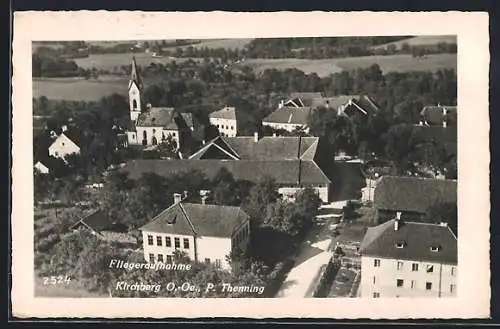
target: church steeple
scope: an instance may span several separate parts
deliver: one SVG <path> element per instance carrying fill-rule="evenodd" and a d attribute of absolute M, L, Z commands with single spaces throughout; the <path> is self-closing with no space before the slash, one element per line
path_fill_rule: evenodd
<path fill-rule="evenodd" d="M 138 72 L 135 56 L 133 56 L 132 61 L 131 75 L 129 83 L 129 90 L 133 83 L 135 83 L 139 90 L 142 90 L 143 84 L 142 86 L 142 81 Z"/>
<path fill-rule="evenodd" d="M 143 85 L 137 69 L 136 61 L 134 55 L 132 62 L 132 67 L 131 74 L 128 91 L 129 95 L 129 100 L 130 114 L 131 120 L 135 122 L 140 114 L 142 109 L 141 98 L 142 89 Z"/>

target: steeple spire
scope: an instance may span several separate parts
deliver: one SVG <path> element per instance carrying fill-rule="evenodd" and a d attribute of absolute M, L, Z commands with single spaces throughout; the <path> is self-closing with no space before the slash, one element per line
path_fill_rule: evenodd
<path fill-rule="evenodd" d="M 129 89 L 133 82 L 134 83 L 135 83 L 139 89 L 140 90 L 142 90 L 142 81 L 139 75 L 137 68 L 136 60 L 134 55 L 132 59 L 132 64 L 131 75 L 129 85 Z"/>

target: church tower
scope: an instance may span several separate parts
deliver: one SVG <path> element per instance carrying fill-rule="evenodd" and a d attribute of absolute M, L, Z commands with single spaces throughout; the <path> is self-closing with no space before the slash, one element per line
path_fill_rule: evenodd
<path fill-rule="evenodd" d="M 132 67 L 128 90 L 129 98 L 129 102 L 130 114 L 131 120 L 135 122 L 141 112 L 142 107 L 141 106 L 141 97 L 143 85 L 137 69 L 136 61 L 134 55 L 132 62 Z"/>

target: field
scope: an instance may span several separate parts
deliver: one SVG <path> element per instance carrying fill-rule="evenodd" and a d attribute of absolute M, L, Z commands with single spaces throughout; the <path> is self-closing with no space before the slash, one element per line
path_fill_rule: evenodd
<path fill-rule="evenodd" d="M 324 77 L 334 73 L 337 73 L 343 70 L 351 70 L 369 66 L 375 63 L 379 65 L 384 73 L 391 72 L 425 71 L 429 70 L 433 71 L 445 68 L 456 68 L 457 62 L 457 58 L 455 54 L 437 54 L 435 55 L 429 55 L 424 58 L 418 59 L 414 58 L 410 55 L 371 56 L 330 59 L 319 59 L 315 60 L 301 59 L 248 59 L 240 65 L 248 65 L 254 68 L 255 72 L 261 72 L 267 69 L 275 68 L 281 70 L 289 68 L 296 68 L 306 73 L 317 73 L 319 77 Z"/>
<path fill-rule="evenodd" d="M 74 59 L 78 66 L 87 69 L 94 67 L 97 69 L 112 70 L 116 67 L 119 67 L 123 65 L 131 65 L 133 53 L 123 53 L 121 54 L 94 54 L 87 57 Z M 188 60 L 188 58 L 183 58 L 165 57 L 157 58 L 153 57 L 151 53 L 136 53 L 135 55 L 137 64 L 140 66 L 148 66 L 152 63 L 160 63 L 165 64 L 174 61 L 180 62 Z M 192 58 L 196 61 L 198 59 Z"/>
<path fill-rule="evenodd" d="M 195 48 L 202 48 L 206 47 L 211 49 L 216 48 L 237 49 L 241 49 L 245 47 L 249 42 L 254 39 L 206 39 L 208 40 L 203 40 L 199 43 L 191 45 Z M 190 46 L 182 46 L 178 48 L 185 48 Z M 171 48 L 173 47 L 168 47 Z"/>
<path fill-rule="evenodd" d="M 374 49 L 385 48 L 390 45 L 395 45 L 397 49 L 400 49 L 405 43 L 411 46 L 435 45 L 441 42 L 450 43 L 456 43 L 457 41 L 456 36 L 450 35 L 446 35 L 444 36 L 418 36 L 403 40 L 393 42 L 385 44 L 372 47 Z"/>
<path fill-rule="evenodd" d="M 102 76 L 97 80 L 86 80 L 83 78 L 55 78 L 33 79 L 33 97 L 37 97 L 44 96 L 50 99 L 63 100 L 80 100 L 89 101 L 98 100 L 104 96 L 108 96 L 114 93 L 120 94 L 126 96 L 127 94 L 128 78 L 119 78 Z"/>

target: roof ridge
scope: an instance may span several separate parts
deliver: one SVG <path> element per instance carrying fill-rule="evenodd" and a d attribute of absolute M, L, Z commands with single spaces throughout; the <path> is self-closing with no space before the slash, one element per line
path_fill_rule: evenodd
<path fill-rule="evenodd" d="M 139 228 L 138 229 L 138 230 L 142 230 L 142 228 L 150 224 L 159 220 L 160 220 L 159 216 L 163 214 L 170 209 L 174 207 L 177 203 L 174 203 L 170 205 L 170 206 L 163 210 L 152 218 L 150 221 Z"/>
<path fill-rule="evenodd" d="M 178 204 L 181 210 L 181 211 L 185 217 L 189 224 L 194 234 L 197 235 L 197 233 L 193 224 L 189 218 L 189 217 L 186 212 L 180 201 Z"/>

